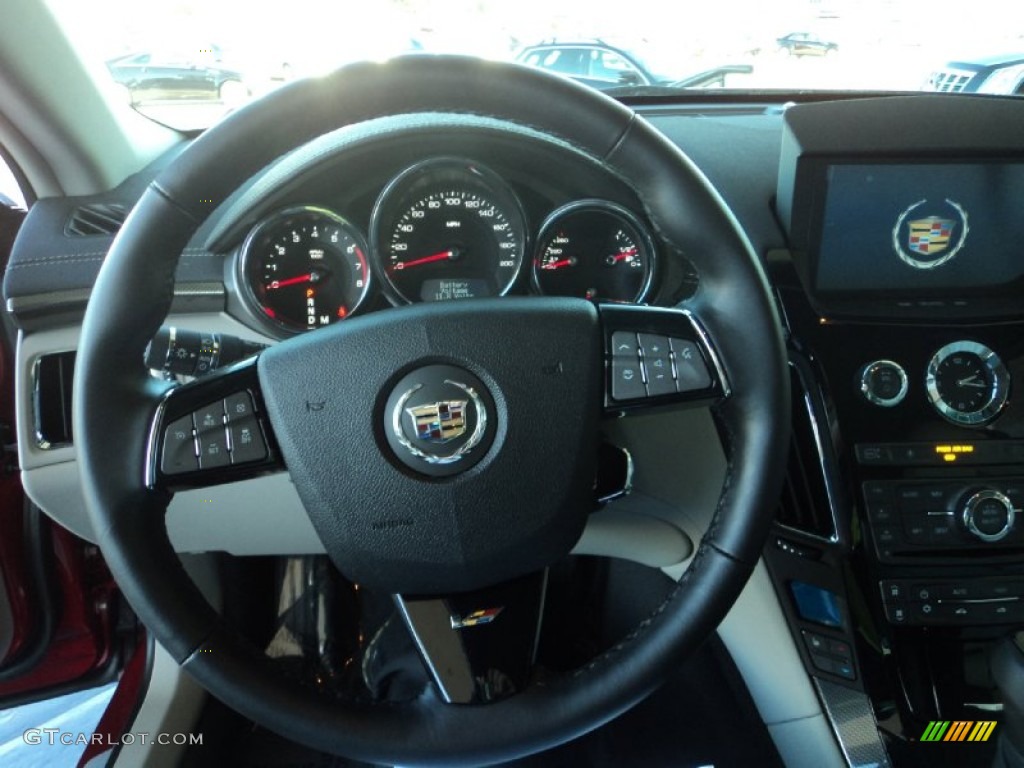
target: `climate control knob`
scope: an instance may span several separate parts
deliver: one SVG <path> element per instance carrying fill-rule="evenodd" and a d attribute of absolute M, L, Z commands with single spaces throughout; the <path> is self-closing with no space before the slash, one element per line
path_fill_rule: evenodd
<path fill-rule="evenodd" d="M 985 489 L 971 493 L 964 502 L 961 515 L 961 524 L 968 533 L 984 542 L 996 542 L 1002 540 L 1012 531 L 1015 521 L 1015 511 L 1012 503 L 1006 495 L 993 489 Z"/>

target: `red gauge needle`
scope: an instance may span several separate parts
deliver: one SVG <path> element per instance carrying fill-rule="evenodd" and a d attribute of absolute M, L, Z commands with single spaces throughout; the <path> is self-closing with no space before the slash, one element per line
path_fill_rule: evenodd
<path fill-rule="evenodd" d="M 458 252 L 453 249 L 448 249 L 431 255 L 408 261 L 395 263 L 391 268 L 391 271 L 399 271 L 407 268 L 429 263 L 447 260 L 454 260 Z"/>
<path fill-rule="evenodd" d="M 551 262 L 545 262 L 541 264 L 541 269 L 550 270 L 556 270 L 568 266 L 575 266 L 576 262 L 576 258 L 568 258 L 564 259 Z"/>
<path fill-rule="evenodd" d="M 292 285 L 314 281 L 315 277 L 314 273 L 308 273 L 306 274 L 300 275 L 285 279 L 272 281 L 265 286 L 265 290 L 273 290 Z"/>
<path fill-rule="evenodd" d="M 609 257 L 608 264 L 614 264 L 620 261 L 629 259 L 637 253 L 637 249 L 634 247 Z"/>
<path fill-rule="evenodd" d="M 280 280 L 275 280 L 265 285 L 265 290 L 273 290 L 293 285 L 305 283 L 318 283 L 331 273 L 325 269 L 316 269 L 308 273 Z"/>

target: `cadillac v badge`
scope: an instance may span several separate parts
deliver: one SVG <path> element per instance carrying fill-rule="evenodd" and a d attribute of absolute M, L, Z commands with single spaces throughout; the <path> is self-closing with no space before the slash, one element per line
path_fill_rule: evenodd
<path fill-rule="evenodd" d="M 964 245 L 969 230 L 967 213 L 957 202 L 947 198 L 941 204 L 928 206 L 928 200 L 921 200 L 908 207 L 900 214 L 892 231 L 892 242 L 895 252 L 903 262 L 916 269 L 924 270 L 933 269 L 951 261 Z"/>

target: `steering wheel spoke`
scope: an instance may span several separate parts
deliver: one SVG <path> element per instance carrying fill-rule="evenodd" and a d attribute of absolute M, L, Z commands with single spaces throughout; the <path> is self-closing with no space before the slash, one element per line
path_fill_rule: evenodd
<path fill-rule="evenodd" d="M 529 682 L 537 650 L 547 584 L 547 571 L 543 570 L 487 588 L 445 596 L 394 595 L 395 602 L 424 664 L 444 701 L 450 704 L 488 703 L 504 698 L 525 689 Z"/>
<path fill-rule="evenodd" d="M 173 490 L 178 488 L 201 487 L 236 481 L 284 469 L 264 404 L 256 367 L 258 357 L 252 357 L 212 375 L 169 390 L 159 405 L 152 424 L 146 470 L 147 485 L 151 488 Z"/>
<path fill-rule="evenodd" d="M 699 320 L 690 311 L 625 305 L 604 304 L 599 307 L 604 334 L 606 379 L 603 405 L 606 413 L 619 413 L 664 406 L 703 406 L 716 404 L 730 395 L 729 384 L 716 352 Z"/>

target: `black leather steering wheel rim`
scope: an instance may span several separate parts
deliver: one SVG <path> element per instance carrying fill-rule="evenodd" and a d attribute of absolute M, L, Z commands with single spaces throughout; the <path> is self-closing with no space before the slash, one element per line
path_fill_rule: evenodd
<path fill-rule="evenodd" d="M 788 376 L 779 320 L 760 264 L 729 210 L 697 168 L 650 125 L 619 103 L 577 84 L 522 67 L 461 58 L 416 56 L 380 64 L 359 64 L 322 79 L 295 83 L 241 110 L 202 135 L 151 184 L 121 230 L 101 270 L 86 313 L 76 365 L 74 428 L 84 491 L 93 526 L 113 575 L 142 620 L 178 662 L 212 693 L 248 717 L 310 746 L 361 760 L 407 764 L 478 763 L 508 759 L 559 744 L 614 717 L 647 694 L 714 629 L 738 595 L 761 551 L 781 482 L 789 430 Z M 573 674 L 490 705 L 440 706 L 429 695 L 405 704 L 354 705 L 302 689 L 278 676 L 258 650 L 249 646 L 219 619 L 186 575 L 170 545 L 162 518 L 168 496 L 144 488 L 143 470 L 154 407 L 162 387 L 143 369 L 143 349 L 170 309 L 177 258 L 202 221 L 245 180 L 282 154 L 330 130 L 376 117 L 417 112 L 470 113 L 521 124 L 568 141 L 634 184 L 660 234 L 688 255 L 701 277 L 698 293 L 687 305 L 700 319 L 720 354 L 733 393 L 714 410 L 727 450 L 728 476 L 713 521 L 687 573 L 665 603 L 624 641 Z"/>

